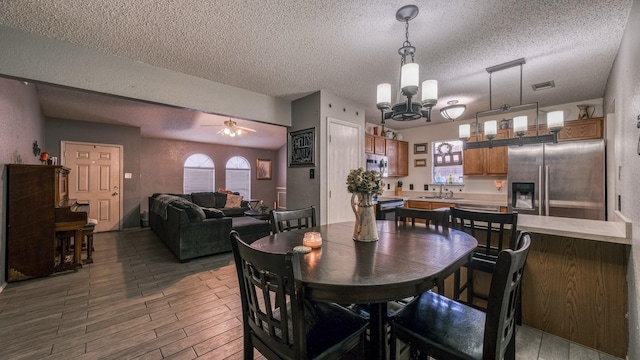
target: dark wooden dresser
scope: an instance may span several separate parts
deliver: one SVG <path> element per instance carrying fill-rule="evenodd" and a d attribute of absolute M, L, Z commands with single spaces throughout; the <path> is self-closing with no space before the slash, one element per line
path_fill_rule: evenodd
<path fill-rule="evenodd" d="M 56 229 L 73 230 L 78 234 L 87 221 L 88 205 L 79 205 L 68 197 L 68 176 L 70 169 L 62 166 L 54 165 L 27 165 L 9 164 L 7 168 L 7 273 L 7 282 L 22 280 L 49 275 L 57 271 L 74 269 L 82 266 L 75 255 L 71 264 L 65 264 L 65 260 L 59 253 L 59 246 L 56 236 Z"/>

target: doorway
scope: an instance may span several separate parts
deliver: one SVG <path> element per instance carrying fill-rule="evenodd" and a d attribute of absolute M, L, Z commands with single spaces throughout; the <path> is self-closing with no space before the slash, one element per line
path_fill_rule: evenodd
<path fill-rule="evenodd" d="M 90 208 L 88 217 L 98 221 L 95 232 L 114 231 L 121 230 L 122 199 L 121 180 L 123 148 L 119 145 L 61 141 L 61 164 L 71 169 L 69 176 L 69 197 L 81 203 L 88 203 Z"/>
<path fill-rule="evenodd" d="M 350 205 L 351 199 L 351 194 L 347 191 L 346 180 L 351 169 L 356 169 L 363 166 L 364 147 L 363 146 L 361 127 L 355 124 L 334 119 L 328 118 L 327 173 L 328 192 L 327 201 L 327 223 L 331 223 L 349 221 L 355 220 L 355 216 Z"/>

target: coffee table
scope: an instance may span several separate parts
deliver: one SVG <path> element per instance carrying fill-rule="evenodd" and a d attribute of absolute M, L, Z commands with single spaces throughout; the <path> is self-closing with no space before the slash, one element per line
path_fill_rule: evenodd
<path fill-rule="evenodd" d="M 244 212 L 245 217 L 246 216 L 250 216 L 260 220 L 270 220 L 271 214 L 270 216 L 270 212 L 266 212 L 264 213 L 258 210 L 248 210 Z"/>

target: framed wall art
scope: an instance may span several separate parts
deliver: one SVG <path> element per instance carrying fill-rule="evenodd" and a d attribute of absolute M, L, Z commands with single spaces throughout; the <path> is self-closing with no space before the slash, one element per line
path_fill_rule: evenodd
<path fill-rule="evenodd" d="M 414 154 L 427 154 L 428 152 L 428 143 L 416 143 L 418 144 L 414 144 Z"/>
<path fill-rule="evenodd" d="M 289 133 L 289 166 L 315 166 L 315 127 L 303 130 L 295 131 Z"/>
<path fill-rule="evenodd" d="M 414 159 L 414 167 L 426 167 L 427 165 L 427 160 L 425 159 Z"/>
<path fill-rule="evenodd" d="M 256 179 L 259 180 L 271 180 L 272 178 L 272 161 L 267 159 L 257 159 L 256 162 Z"/>

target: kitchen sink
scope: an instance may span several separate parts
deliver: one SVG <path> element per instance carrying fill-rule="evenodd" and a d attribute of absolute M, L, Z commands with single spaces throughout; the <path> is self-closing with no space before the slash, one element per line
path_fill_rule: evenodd
<path fill-rule="evenodd" d="M 460 200 L 463 198 L 459 197 L 449 197 L 433 195 L 431 196 L 419 196 L 415 198 L 420 199 L 426 199 L 447 200 Z"/>

